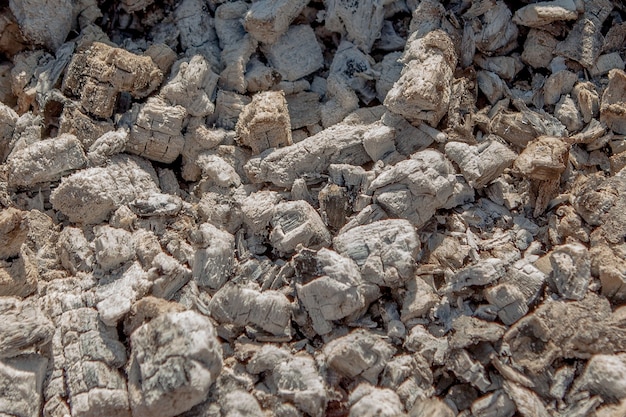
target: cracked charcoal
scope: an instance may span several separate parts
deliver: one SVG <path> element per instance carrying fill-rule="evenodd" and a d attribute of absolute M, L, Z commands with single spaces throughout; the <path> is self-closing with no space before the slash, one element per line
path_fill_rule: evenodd
<path fill-rule="evenodd" d="M 0 415 L 37 417 L 442 416 L 448 417 L 579 416 L 602 417 L 626 415 L 626 199 L 626 5 L 617 0 L 418 0 L 173 0 L 71 1 L 9 0 L 0 13 Z"/>

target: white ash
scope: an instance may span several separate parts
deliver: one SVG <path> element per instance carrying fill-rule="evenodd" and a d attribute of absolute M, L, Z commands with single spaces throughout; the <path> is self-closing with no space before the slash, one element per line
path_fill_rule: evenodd
<path fill-rule="evenodd" d="M 121 416 L 460 416 L 626 416 L 626 308 L 626 180 L 626 6 L 615 0 L 478 1 L 216 0 L 124 0 L 114 5 L 93 0 L 9 0 L 0 15 L 0 415 L 60 417 Z"/>

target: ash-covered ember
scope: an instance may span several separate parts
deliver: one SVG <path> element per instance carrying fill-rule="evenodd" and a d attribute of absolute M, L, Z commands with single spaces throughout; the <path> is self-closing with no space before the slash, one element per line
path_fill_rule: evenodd
<path fill-rule="evenodd" d="M 11 0 L 0 6 L 0 415 L 38 417 L 152 416 L 271 417 L 373 416 L 506 417 L 626 417 L 626 6 L 621 0 L 237 0 L 51 0 Z"/>

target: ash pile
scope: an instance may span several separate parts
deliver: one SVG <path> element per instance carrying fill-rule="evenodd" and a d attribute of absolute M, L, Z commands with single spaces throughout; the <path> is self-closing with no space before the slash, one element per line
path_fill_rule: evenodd
<path fill-rule="evenodd" d="M 11 0 L 0 5 L 0 415 L 27 417 L 321 416 L 602 417 L 626 415 L 626 8 L 619 0 L 504 1 L 500 0 L 256 0 L 149 0 Z"/>

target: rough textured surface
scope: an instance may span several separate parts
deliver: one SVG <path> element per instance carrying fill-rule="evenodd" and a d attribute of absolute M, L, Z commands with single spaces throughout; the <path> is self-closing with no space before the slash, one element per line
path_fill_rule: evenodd
<path fill-rule="evenodd" d="M 246 171 L 249 178 L 254 182 L 272 182 L 280 186 L 291 186 L 298 177 L 326 171 L 332 163 L 344 163 L 356 165 L 362 164 L 370 160 L 362 144 L 362 138 L 368 126 L 356 114 L 354 119 L 334 126 L 293 145 L 288 147 L 266 152 L 257 157 L 250 159 L 246 165 Z"/>
<path fill-rule="evenodd" d="M 174 416 L 186 411 L 203 401 L 222 368 L 222 352 L 211 323 L 206 317 L 190 311 L 186 312 L 164 314 L 137 329 L 132 335 L 131 340 L 132 351 L 129 367 L 129 388 L 130 400 L 133 416 L 145 416 L 157 414 L 164 416 Z"/>
<path fill-rule="evenodd" d="M 286 253 L 295 251 L 299 245 L 313 249 L 318 249 L 322 247 L 330 245 L 331 237 L 329 233 L 317 212 L 307 202 L 301 201 L 279 203 L 274 209 L 274 214 L 270 220 L 271 230 L 269 237 L 271 243 L 278 251 Z"/>
<path fill-rule="evenodd" d="M 626 396 L 626 382 L 624 379 L 625 358 L 623 354 L 621 355 L 595 355 L 589 361 L 580 379 L 578 388 L 588 390 L 593 394 L 600 395 L 608 401 L 620 400 Z"/>
<path fill-rule="evenodd" d="M 404 160 L 382 173 L 373 180 L 370 186 L 370 190 L 374 191 L 374 200 L 393 216 L 404 218 L 410 221 L 417 227 L 424 225 L 435 213 L 437 209 L 451 205 L 455 205 L 453 196 L 457 182 L 454 169 L 449 161 L 438 151 L 428 149 L 413 154 L 409 160 Z"/>
<path fill-rule="evenodd" d="M 90 48 L 75 55 L 69 65 L 63 83 L 63 90 L 79 98 L 83 109 L 95 116 L 103 118 L 111 117 L 113 113 L 116 99 L 119 92 L 127 92 L 136 97 L 145 97 L 157 88 L 163 79 L 163 74 L 149 56 L 138 56 L 120 48 L 115 48 L 102 43 L 96 42 Z"/>
<path fill-rule="evenodd" d="M 73 2 L 66 0 L 57 0 L 41 4 L 40 2 L 28 0 L 10 0 L 9 6 L 17 21 L 24 36 L 29 40 L 38 45 L 44 45 L 52 51 L 56 51 L 65 40 L 71 29 L 73 22 Z"/>
<path fill-rule="evenodd" d="M 595 296 L 588 296 L 584 300 L 575 302 L 555 301 L 547 301 L 534 313 L 522 319 L 505 334 L 504 340 L 510 344 L 514 361 L 532 372 L 539 372 L 558 357 L 587 357 L 595 353 L 605 353 L 620 352 L 624 350 L 623 328 L 620 324 L 618 317 L 611 317 L 610 307 L 608 302 Z M 583 326 L 592 326 L 598 334 L 597 340 L 602 341 L 588 346 L 586 340 L 596 340 L 595 336 L 577 331 Z M 560 321 L 552 321 L 549 317 L 563 317 Z"/>
<path fill-rule="evenodd" d="M 187 114 L 185 109 L 181 106 L 169 106 L 162 100 L 158 98 L 150 98 L 140 110 L 135 123 L 132 128 L 125 150 L 132 153 L 160 162 L 171 163 L 180 155 L 184 146 L 184 139 L 182 135 L 183 123 Z"/>
<path fill-rule="evenodd" d="M 295 81 L 318 70 L 323 64 L 322 52 L 320 47 L 310 26 L 304 25 L 293 26 L 284 34 L 273 43 L 263 48 L 265 55 L 270 63 L 282 76 L 287 81 Z"/>
<path fill-rule="evenodd" d="M 484 142 L 479 146 L 472 146 L 464 143 L 456 142 L 451 142 L 447 143 L 445 148 L 446 154 L 451 160 L 458 164 L 464 176 L 472 187 L 481 188 L 487 185 L 492 181 L 500 176 L 505 169 L 511 166 L 517 155 L 509 148 L 505 145 L 496 141 Z"/>
<path fill-rule="evenodd" d="M 197 117 L 202 117 L 207 116 L 213 113 L 215 107 L 212 98 L 215 93 L 218 77 L 211 69 L 205 58 L 200 55 L 195 55 L 191 59 L 177 62 L 171 69 L 172 77 L 161 89 L 161 95 L 173 105 L 180 105 L 186 109 L 189 115 Z"/>
<path fill-rule="evenodd" d="M 245 106 L 242 113 L 239 118 L 236 126 L 236 130 L 239 140 L 242 145 L 250 147 L 255 155 L 259 154 L 269 148 L 278 148 L 292 144 L 290 119 L 286 101 L 282 92 L 263 92 L 255 95 L 250 103 Z"/>
<path fill-rule="evenodd" d="M 383 4 L 375 1 L 352 2 L 348 2 L 332 0 L 327 4 L 327 15 L 325 23 L 326 28 L 334 32 L 345 33 L 348 40 L 352 42 L 366 53 L 370 51 L 375 41 L 379 36 L 382 28 L 384 15 Z"/>
<path fill-rule="evenodd" d="M 385 106 L 390 110 L 407 118 L 411 122 L 416 125 L 423 121 L 435 127 L 447 111 L 450 99 L 453 71 L 456 66 L 456 58 L 452 42 L 447 34 L 442 31 L 433 31 L 420 38 L 408 40 L 402 60 L 404 65 L 401 76 L 388 93 L 385 99 Z"/>
<path fill-rule="evenodd" d="M 295 259 L 299 282 L 296 286 L 298 297 L 311 319 L 313 327 L 318 334 L 325 334 L 330 332 L 333 328 L 331 321 L 339 320 L 362 311 L 366 306 L 366 286 L 362 279 L 356 263 L 327 249 L 321 249 L 317 253 L 310 251 L 300 252 Z"/>
<path fill-rule="evenodd" d="M 292 400 L 297 407 L 303 412 L 312 416 L 322 416 L 328 401 L 324 381 L 317 371 L 313 357 L 304 356 L 294 356 L 287 361 L 281 363 L 274 367 L 272 375 L 276 383 L 279 395 L 287 400 Z"/>
<path fill-rule="evenodd" d="M 369 386 L 361 385 L 350 396 L 351 407 L 349 416 L 353 417 L 360 416 L 383 416 L 387 417 L 396 416 L 403 416 L 407 415 L 402 410 L 403 408 L 399 398 L 396 393 L 388 389 L 379 389 Z"/>
<path fill-rule="evenodd" d="M 233 253 L 235 241 L 232 235 L 217 228 L 209 223 L 205 223 L 199 229 L 194 239 L 198 249 L 195 251 L 192 274 L 197 283 L 202 287 L 217 289 L 221 288 L 231 275 L 233 267 Z"/>
<path fill-rule="evenodd" d="M 119 155 L 111 159 L 111 163 L 105 167 L 99 168 L 91 168 L 74 174 L 63 180 L 60 186 L 56 189 L 51 198 L 52 204 L 60 211 L 65 213 L 72 221 L 80 223 L 98 223 L 104 220 L 119 206 L 158 190 L 156 175 L 153 169 L 147 162 L 128 156 Z"/>
<path fill-rule="evenodd" d="M 531 27 L 540 27 L 555 21 L 572 20 L 577 19 L 579 10 L 577 10 L 578 5 L 574 1 L 568 0 L 563 1 L 553 1 L 541 2 L 523 7 L 516 11 L 513 20 L 516 24 Z"/>
<path fill-rule="evenodd" d="M 289 302 L 285 296 L 279 292 L 273 291 L 267 291 L 260 293 L 259 289 L 253 285 L 246 287 L 241 287 L 234 285 L 226 285 L 221 288 L 210 301 L 209 308 L 212 315 L 218 322 L 234 324 L 241 326 L 248 325 L 253 325 L 275 336 L 290 336 L 290 309 Z"/>
<path fill-rule="evenodd" d="M 0 360 L 0 384 L 3 394 L 0 403 L 0 408 L 3 414 L 28 417 L 36 417 L 40 415 L 42 403 L 42 389 L 46 373 L 47 358 L 34 354 L 28 354 L 9 359 L 4 359 Z"/>
<path fill-rule="evenodd" d="M 287 31 L 291 23 L 302 11 L 308 2 L 304 0 L 291 1 L 285 0 L 263 0 L 253 4 L 245 16 L 244 26 L 246 30 L 259 41 L 271 44 L 275 42 L 279 37 Z"/>
<path fill-rule="evenodd" d="M 18 356 L 29 351 L 33 347 L 37 348 L 45 345 L 51 341 L 54 330 L 52 324 L 49 320 L 32 301 L 26 301 L 22 302 L 17 299 L 9 297 L 5 297 L 1 300 L 0 309 L 0 316 L 2 317 L 0 329 L 1 340 L 0 345 L 0 357 L 7 358 Z"/>
<path fill-rule="evenodd" d="M 0 416 L 56 417 L 153 416 L 256 417 L 425 416 L 456 417 L 610 417 L 626 415 L 626 72 L 626 6 L 618 0 L 165 0 L 11 0 L 0 5 Z"/>
<path fill-rule="evenodd" d="M 84 167 L 87 163 L 87 159 L 80 143 L 74 135 L 65 134 L 57 138 L 38 142 L 11 153 L 7 161 L 9 176 L 8 182 L 10 186 L 17 187 L 58 180 L 66 174 Z"/>
<path fill-rule="evenodd" d="M 89 308 L 80 308 L 63 313 L 60 318 L 60 346 L 55 345 L 53 340 L 53 349 L 60 348 L 63 360 L 59 365 L 63 366 L 66 376 L 70 407 L 72 415 L 81 416 L 90 416 L 95 413 L 112 414 L 130 417 L 129 400 L 125 379 L 119 369 L 127 362 L 125 347 L 117 339 L 115 328 L 107 327 L 99 318 L 96 310 Z"/>
<path fill-rule="evenodd" d="M 609 83 L 602 97 L 601 104 L 601 120 L 605 122 L 610 129 L 619 134 L 626 134 L 626 121 L 624 117 L 624 106 L 626 106 L 626 98 L 623 94 L 623 86 L 626 85 L 626 72 L 616 69 L 609 72 Z"/>
<path fill-rule="evenodd" d="M 414 228 L 410 223 L 404 220 L 382 220 L 371 224 L 356 227 L 336 237 L 333 241 L 333 247 L 340 253 L 354 260 L 359 267 L 364 280 L 377 285 L 393 287 L 399 286 L 412 276 L 415 261 L 420 248 L 420 243 Z"/>
<path fill-rule="evenodd" d="M 327 344 L 324 348 L 324 353 L 327 358 L 329 367 L 336 371 L 343 377 L 354 378 L 360 377 L 372 384 L 376 384 L 378 376 L 394 352 L 394 348 L 389 344 L 380 336 L 364 330 L 359 330 L 348 335 L 334 340 Z"/>

